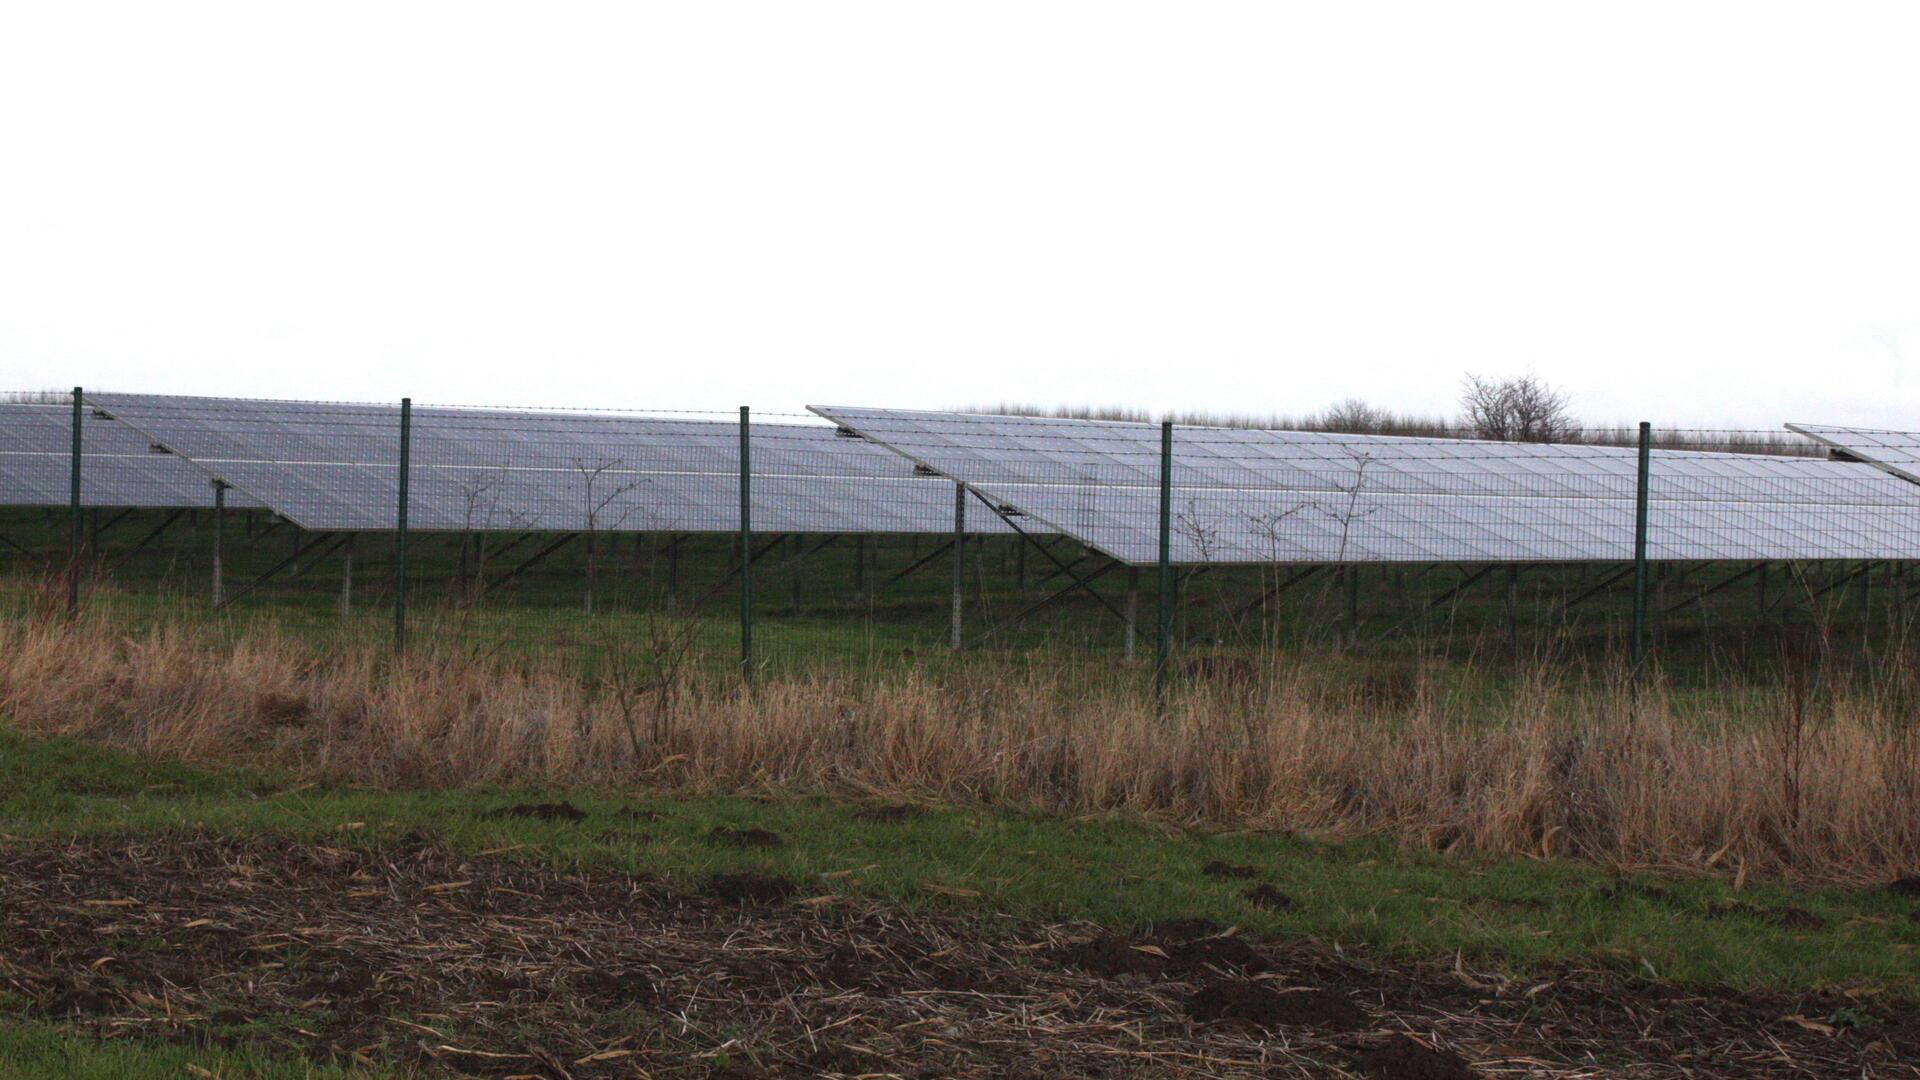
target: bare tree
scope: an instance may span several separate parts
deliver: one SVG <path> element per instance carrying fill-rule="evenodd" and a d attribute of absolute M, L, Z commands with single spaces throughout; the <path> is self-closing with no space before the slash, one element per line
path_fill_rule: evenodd
<path fill-rule="evenodd" d="M 1384 433 L 1395 426 L 1394 417 L 1385 410 L 1357 398 L 1348 398 L 1331 406 L 1310 421 L 1314 429 L 1333 433 L 1360 434 Z"/>
<path fill-rule="evenodd" d="M 623 463 L 617 459 L 575 460 L 573 464 L 583 483 L 583 519 L 586 544 L 586 586 L 584 598 L 585 613 L 590 616 L 594 611 L 598 538 L 599 531 L 618 529 L 639 507 L 632 503 L 610 516 L 610 510 L 621 497 L 639 487 L 642 481 L 636 480 L 613 484 L 607 474 L 621 468 Z"/>
<path fill-rule="evenodd" d="M 1306 503 L 1297 503 L 1286 509 L 1270 508 L 1245 514 L 1246 522 L 1251 532 L 1263 545 L 1263 564 L 1261 574 L 1261 592 L 1254 602 L 1241 609 L 1242 616 L 1249 614 L 1256 608 L 1265 613 L 1271 612 L 1271 602 L 1285 585 L 1289 557 L 1299 551 L 1299 540 L 1289 532 L 1286 521 L 1307 508 Z M 1268 619 L 1270 627 L 1268 646 L 1277 647 L 1279 632 L 1279 619 Z M 1234 629 L 1240 629 L 1237 621 Z"/>
<path fill-rule="evenodd" d="M 1371 453 L 1357 450 L 1350 446 L 1341 446 L 1342 450 L 1352 463 L 1353 472 L 1351 481 L 1333 480 L 1330 485 L 1344 497 L 1329 504 L 1314 503 L 1315 508 L 1339 524 L 1340 534 L 1334 563 L 1345 565 L 1353 525 L 1381 509 L 1378 504 L 1363 506 L 1361 499 L 1365 487 L 1367 471 L 1375 459 Z"/>
<path fill-rule="evenodd" d="M 1221 537 L 1221 528 L 1205 522 L 1197 499 L 1189 498 L 1185 509 L 1174 514 L 1172 525 L 1173 531 L 1187 539 L 1193 546 L 1201 563 L 1210 563 L 1219 548 Z"/>
<path fill-rule="evenodd" d="M 465 504 L 460 554 L 460 589 L 466 602 L 476 601 L 484 588 L 484 576 L 488 547 L 486 538 L 495 528 L 518 529 L 527 519 L 526 515 L 504 510 L 501 505 L 507 480 L 507 470 L 503 466 L 489 468 L 470 474 L 457 483 L 456 491 Z M 471 565 L 469 559 L 470 548 L 473 552 Z"/>
<path fill-rule="evenodd" d="M 603 658 L 602 679 L 619 714 L 636 764 L 648 759 L 648 745 L 658 752 L 672 736 L 677 703 L 686 688 L 702 623 L 695 617 L 679 617 L 670 612 L 650 610 L 639 613 L 634 619 L 607 626 L 598 635 Z M 644 706 L 649 734 L 647 741 L 642 741 L 639 719 Z"/>
<path fill-rule="evenodd" d="M 1342 450 L 1350 460 L 1353 468 L 1351 481 L 1333 480 L 1332 487 L 1345 497 L 1327 504 L 1315 503 L 1315 509 L 1338 524 L 1339 539 L 1333 562 L 1336 567 L 1335 581 L 1355 587 L 1352 577 L 1357 568 L 1348 559 L 1354 525 L 1382 509 L 1379 503 L 1365 504 L 1362 500 L 1367 480 L 1367 473 L 1375 458 L 1371 453 L 1360 451 L 1351 446 L 1342 446 Z M 1357 627 L 1354 622 L 1354 613 L 1350 610 L 1344 635 L 1350 643 L 1357 641 Z"/>
<path fill-rule="evenodd" d="M 1285 529 L 1285 521 L 1306 509 L 1305 502 L 1286 508 L 1271 507 L 1239 515 L 1255 540 L 1262 545 L 1263 574 L 1272 574 L 1274 581 L 1263 584 L 1269 588 L 1278 581 L 1283 552 L 1290 550 L 1291 540 Z M 1200 564 L 1212 564 L 1230 546 L 1238 546 L 1221 525 L 1210 523 L 1197 500 L 1189 499 L 1185 509 L 1175 513 L 1172 524 L 1173 530 L 1190 544 Z M 1210 604 L 1218 608 L 1225 632 L 1237 637 L 1242 633 L 1247 617 L 1259 603 L 1236 608 L 1220 578 L 1208 578 Z"/>
<path fill-rule="evenodd" d="M 1570 414 L 1570 396 L 1532 375 L 1502 379 L 1489 378 L 1470 373 L 1463 379 L 1461 401 L 1464 425 L 1478 438 L 1502 441 L 1535 442 L 1563 442 L 1577 439 L 1582 428 Z"/>

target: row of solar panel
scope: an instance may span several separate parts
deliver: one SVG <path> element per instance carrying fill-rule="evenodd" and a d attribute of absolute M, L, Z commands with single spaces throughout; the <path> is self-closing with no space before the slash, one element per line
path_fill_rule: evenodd
<path fill-rule="evenodd" d="M 1638 464 L 1632 449 L 1183 427 L 1175 441 L 1172 559 L 1180 563 L 1447 561 L 1617 561 L 1632 557 Z M 756 529 L 779 533 L 927 533 L 952 529 L 956 483 L 996 505 L 1028 532 L 1063 532 L 1125 563 L 1158 560 L 1160 430 L 1148 424 L 824 407 L 813 410 L 836 426 L 753 425 L 752 498 Z M 730 532 L 738 529 L 738 426 L 618 415 L 431 408 L 412 411 L 409 525 L 424 530 Z M 106 394 L 90 396 L 83 418 L 82 502 L 88 506 L 206 507 L 215 477 L 229 485 L 229 505 L 266 507 L 309 530 L 387 530 L 398 499 L 398 407 Z M 1920 435 L 1791 425 L 1847 460 L 1655 450 L 1650 475 L 1650 556 L 1659 560 L 1920 559 Z M 62 506 L 69 500 L 71 417 L 66 405 L 0 404 L 0 505 Z M 978 503 L 967 509 L 968 532 L 1008 532 L 1008 522 Z"/>
<path fill-rule="evenodd" d="M 739 528 L 737 424 L 597 415 L 419 408 L 412 410 L 408 503 L 410 528 L 425 531 L 733 532 Z M 379 531 L 393 528 L 398 500 L 398 407 L 110 394 L 89 396 L 82 417 L 82 503 L 87 506 L 165 508 L 211 506 L 215 478 L 229 485 L 228 505 L 265 507 L 310 531 Z M 755 424 L 751 427 L 753 526 L 767 533 L 945 533 L 954 528 L 955 483 L 918 473 L 905 459 L 869 443 L 843 438 L 827 425 Z M 3 404 L 0 418 L 0 505 L 67 506 L 71 473 L 71 409 L 57 404 Z M 998 516 L 974 511 L 964 526 L 977 535 L 1012 531 Z"/>
<path fill-rule="evenodd" d="M 1553 562 L 1622 561 L 1634 558 L 1638 465 L 1636 449 L 1183 427 L 1173 442 L 1170 558 L 1181 564 L 1340 562 Z M 1824 439 L 1847 441 L 1849 461 L 1688 451 L 1653 451 L 1649 471 L 1649 558 L 1664 560 L 1920 559 L 1920 486 L 1841 429 L 1825 428 Z M 813 411 L 849 431 L 898 451 L 924 469 L 948 476 L 1129 564 L 1147 565 L 1159 557 L 1161 431 L 1151 424 L 816 406 Z"/>

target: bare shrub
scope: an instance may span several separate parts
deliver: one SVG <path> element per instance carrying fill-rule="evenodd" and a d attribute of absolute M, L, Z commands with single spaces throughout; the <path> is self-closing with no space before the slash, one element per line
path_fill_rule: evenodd
<path fill-rule="evenodd" d="M 1356 398 L 1348 398 L 1328 408 L 1308 421 L 1318 430 L 1334 433 L 1361 434 L 1391 433 L 1396 427 L 1395 418 L 1385 410 Z"/>
<path fill-rule="evenodd" d="M 1571 401 L 1568 395 L 1532 375 L 1499 380 L 1469 373 L 1463 381 L 1461 401 L 1463 424 L 1475 437 L 1490 440 L 1546 443 L 1571 441 L 1580 435 L 1580 426 L 1571 413 Z"/>

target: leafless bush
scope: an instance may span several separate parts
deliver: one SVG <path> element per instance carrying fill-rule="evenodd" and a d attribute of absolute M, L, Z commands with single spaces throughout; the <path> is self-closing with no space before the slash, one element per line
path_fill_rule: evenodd
<path fill-rule="evenodd" d="M 1310 420 L 1318 430 L 1335 433 L 1364 434 L 1386 433 L 1395 427 L 1395 418 L 1385 410 L 1367 403 L 1357 398 L 1348 398 L 1328 408 Z"/>
<path fill-rule="evenodd" d="M 1489 378 L 1469 373 L 1463 381 L 1460 403 L 1463 413 L 1463 425 L 1478 438 L 1491 440 L 1546 443 L 1571 441 L 1579 435 L 1580 425 L 1572 418 L 1569 396 L 1532 375 L 1502 379 Z"/>

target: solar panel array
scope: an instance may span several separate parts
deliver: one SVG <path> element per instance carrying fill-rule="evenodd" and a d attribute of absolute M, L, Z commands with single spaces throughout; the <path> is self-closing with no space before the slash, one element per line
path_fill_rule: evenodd
<path fill-rule="evenodd" d="M 424 531 L 732 532 L 738 530 L 738 423 L 603 414 L 423 407 L 412 409 L 408 527 Z M 91 404 L 310 531 L 393 529 L 398 498 L 399 406 L 311 403 L 108 393 L 87 395 Z M 872 444 L 837 436 L 827 425 L 753 424 L 751 452 L 754 529 L 764 533 L 942 533 L 953 529 L 953 483 L 916 473 L 909 462 Z M 970 533 L 1007 531 L 999 519 L 973 512 L 967 520 Z"/>
<path fill-rule="evenodd" d="M 208 476 L 177 456 L 155 451 L 149 439 L 138 430 L 88 412 L 82 422 L 81 502 L 85 507 L 173 509 L 211 507 L 214 495 Z M 0 403 L 0 506 L 64 507 L 70 504 L 72 416 L 71 405 L 12 402 Z M 228 499 L 233 506 L 251 505 L 245 498 Z"/>
<path fill-rule="evenodd" d="M 1175 439 L 1172 557 L 1182 564 L 1300 562 L 1581 562 L 1631 559 L 1637 458 L 1634 449 L 1180 426 Z M 752 430 L 755 529 L 769 533 L 940 533 L 952 529 L 954 479 L 996 504 L 1028 532 L 1064 532 L 1123 562 L 1146 565 L 1158 559 L 1159 428 L 1149 424 L 818 406 L 850 439 L 825 426 L 756 423 Z M 736 423 L 599 414 L 419 407 L 414 410 L 409 524 L 423 531 L 731 532 L 738 529 L 738 429 Z M 83 427 L 82 502 L 89 507 L 209 507 L 212 476 L 230 483 L 229 506 L 265 505 L 310 531 L 392 529 L 398 477 L 398 407 L 93 393 Z M 1852 461 L 1662 450 L 1652 452 L 1649 557 L 1659 560 L 1908 559 L 1920 557 L 1920 433 L 1827 425 L 1791 424 Z M 65 506 L 69 495 L 70 407 L 60 404 L 0 403 L 0 505 Z M 1009 527 L 979 502 L 968 506 L 969 533 L 1004 533 Z"/>
<path fill-rule="evenodd" d="M 1920 483 L 1920 432 L 1810 424 L 1787 424 L 1789 429 L 1805 435 L 1853 459 L 1873 465 L 1913 483 Z"/>
<path fill-rule="evenodd" d="M 1630 560 L 1634 544 L 1638 451 L 1630 448 L 1431 439 L 1181 426 L 1174 435 L 1172 558 L 1182 564 L 1374 562 L 1573 562 Z M 1126 563 L 1148 565 L 1159 557 L 1160 429 L 1153 424 L 815 406 L 812 412 Z M 1868 465 L 1815 459 L 1691 451 L 1654 451 L 1650 471 L 1649 557 L 1657 560 L 1920 559 L 1920 489 Z"/>

